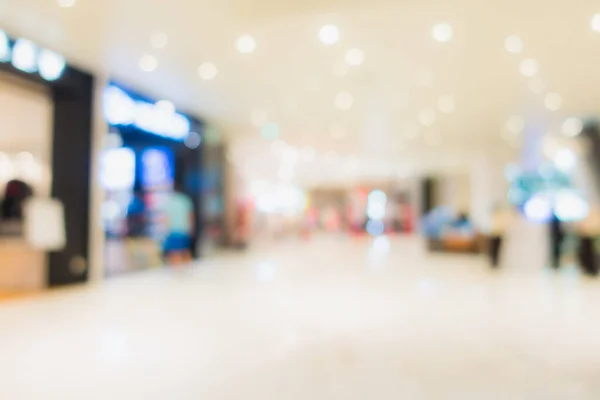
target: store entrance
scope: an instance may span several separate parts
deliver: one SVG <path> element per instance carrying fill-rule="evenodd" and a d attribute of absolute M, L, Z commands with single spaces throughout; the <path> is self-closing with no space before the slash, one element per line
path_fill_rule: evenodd
<path fill-rule="evenodd" d="M 105 151 L 102 158 L 101 179 L 105 189 L 105 202 L 103 208 L 103 217 L 106 237 L 105 252 L 105 271 L 107 276 L 112 276 L 127 272 L 159 267 L 164 264 L 164 244 L 169 235 L 168 204 L 174 193 L 181 192 L 190 199 L 195 216 L 198 211 L 198 196 L 192 195 L 200 190 L 194 177 L 198 174 L 195 167 L 197 163 L 195 153 L 179 143 L 169 143 L 146 135 L 142 138 L 131 137 L 135 132 L 121 133 L 123 140 L 123 146 Z M 197 256 L 195 243 L 197 235 L 193 234 L 190 241 L 189 251 L 192 256 Z"/>
<path fill-rule="evenodd" d="M 50 197 L 51 179 L 51 156 L 53 103 L 49 91 L 42 86 L 18 78 L 5 73 L 0 73 L 0 267 L 0 297 L 4 297 L 43 290 L 47 285 L 47 256 L 45 252 L 32 248 L 26 241 L 23 228 L 25 203 L 32 198 L 46 198 Z"/>

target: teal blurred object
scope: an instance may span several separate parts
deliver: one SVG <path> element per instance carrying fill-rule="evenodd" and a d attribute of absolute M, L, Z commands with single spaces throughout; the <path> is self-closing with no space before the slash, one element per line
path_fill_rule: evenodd
<path fill-rule="evenodd" d="M 545 164 L 540 169 L 533 171 L 522 171 L 512 180 L 508 195 L 508 199 L 510 203 L 516 206 L 521 207 L 533 196 L 540 193 L 555 193 L 561 189 L 572 189 L 572 182 L 570 176 L 559 170 L 551 164 Z"/>

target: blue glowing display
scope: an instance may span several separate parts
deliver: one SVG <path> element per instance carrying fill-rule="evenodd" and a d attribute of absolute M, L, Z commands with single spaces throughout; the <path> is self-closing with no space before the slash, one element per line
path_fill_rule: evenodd
<path fill-rule="evenodd" d="M 66 63 L 63 57 L 59 54 L 47 49 L 41 49 L 34 43 L 26 39 L 20 38 L 16 39 L 12 45 L 9 36 L 2 30 L 0 30 L 0 62 L 10 62 L 15 68 L 27 73 L 33 74 L 38 72 L 41 77 L 48 81 L 54 81 L 60 79 L 66 68 Z"/>
<path fill-rule="evenodd" d="M 121 89 L 113 85 L 110 85 L 104 89 L 103 98 L 103 109 L 106 120 L 110 125 L 117 126 L 133 126 L 146 132 L 167 138 L 184 142 L 190 133 L 190 122 L 188 118 L 181 114 L 176 112 L 174 108 L 165 106 L 168 102 L 160 101 L 156 103 L 152 103 L 134 99 Z"/>

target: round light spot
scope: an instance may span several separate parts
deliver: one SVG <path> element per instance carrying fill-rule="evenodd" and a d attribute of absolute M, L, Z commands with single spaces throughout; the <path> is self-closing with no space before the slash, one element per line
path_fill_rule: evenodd
<path fill-rule="evenodd" d="M 202 141 L 201 135 L 195 132 L 190 132 L 186 138 L 184 142 L 185 146 L 191 149 L 195 149 L 195 148 L 199 147 Z"/>
<path fill-rule="evenodd" d="M 218 71 L 216 66 L 212 63 L 208 62 L 203 62 L 198 68 L 198 75 L 201 79 L 206 80 L 210 80 L 214 79 L 217 75 Z"/>
<path fill-rule="evenodd" d="M 524 212 L 527 218 L 535 222 L 546 222 L 551 218 L 552 214 L 552 202 L 547 196 L 538 194 L 529 199 L 524 206 Z"/>
<path fill-rule="evenodd" d="M 66 8 L 70 8 L 75 6 L 77 2 L 77 0 L 57 0 L 57 5 L 58 3 L 59 7 Z"/>
<path fill-rule="evenodd" d="M 446 96 L 441 96 L 438 100 L 438 106 L 439 110 L 443 113 L 449 114 L 455 111 L 455 101 L 453 97 L 449 95 L 444 95 Z"/>
<path fill-rule="evenodd" d="M 280 131 L 279 130 L 279 126 L 277 123 L 271 122 L 263 125 L 261 129 L 261 136 L 266 139 L 268 140 L 272 140 L 276 139 L 279 135 Z"/>
<path fill-rule="evenodd" d="M 453 37 L 454 33 L 453 29 L 451 25 L 447 23 L 439 23 L 433 27 L 432 31 L 432 35 L 435 40 L 439 42 L 446 42 L 450 41 Z"/>
<path fill-rule="evenodd" d="M 357 48 L 352 48 L 354 49 L 351 49 L 346 52 L 345 59 L 347 63 L 348 64 L 352 66 L 358 66 L 364 63 L 364 52 L 361 50 Z"/>
<path fill-rule="evenodd" d="M 578 135 L 582 132 L 583 128 L 583 123 L 581 119 L 572 117 L 565 120 L 562 125 L 562 132 L 565 136 L 570 137 L 574 137 Z"/>
<path fill-rule="evenodd" d="M 338 27 L 334 25 L 325 25 L 320 29 L 319 33 L 319 37 L 322 43 L 326 45 L 333 45 L 339 41 L 340 35 Z"/>
<path fill-rule="evenodd" d="M 236 43 L 236 46 L 239 52 L 243 54 L 249 54 L 254 52 L 256 48 L 256 42 L 254 38 L 252 36 L 248 35 L 244 35 L 240 37 L 239 37 Z"/>
<path fill-rule="evenodd" d="M 600 32 L 600 14 L 595 14 L 592 18 L 590 22 L 590 26 L 592 30 L 596 32 Z"/>
<path fill-rule="evenodd" d="M 534 59 L 528 58 L 529 59 L 524 59 L 520 64 L 519 66 L 519 70 L 522 75 L 526 77 L 534 77 L 539 71 L 539 66 L 538 62 Z"/>
<path fill-rule="evenodd" d="M 508 120 L 506 124 L 506 127 L 510 132 L 514 134 L 518 134 L 522 132 L 524 130 L 525 126 L 525 122 L 523 118 L 519 116 L 511 116 Z"/>
<path fill-rule="evenodd" d="M 44 79 L 48 81 L 54 81 L 60 78 L 65 70 L 66 64 L 65 59 L 59 54 L 49 50 L 43 49 L 40 54 L 38 64 L 38 68 L 40 76 Z"/>
<path fill-rule="evenodd" d="M 151 72 L 155 70 L 158 66 L 158 61 L 155 56 L 149 55 L 146 55 L 142 56 L 139 62 L 139 66 L 142 71 L 147 72 Z"/>
<path fill-rule="evenodd" d="M 558 169 L 567 173 L 573 170 L 577 163 L 577 157 L 573 151 L 569 149 L 562 149 L 557 152 L 553 158 L 554 163 Z"/>
<path fill-rule="evenodd" d="M 168 36 L 163 32 L 156 32 L 151 35 L 150 40 L 151 46 L 156 49 L 164 49 L 168 44 Z"/>
<path fill-rule="evenodd" d="M 426 109 L 419 112 L 418 118 L 419 122 L 424 126 L 428 127 L 434 124 L 436 120 L 436 116 L 435 111 L 434 111 L 430 109 Z"/>
<path fill-rule="evenodd" d="M 20 70 L 28 73 L 32 73 L 36 71 L 38 67 L 37 63 L 38 49 L 34 43 L 28 40 L 24 39 L 17 39 L 13 48 L 12 65 L 16 68 Z"/>
<path fill-rule="evenodd" d="M 545 96 L 544 103 L 546 108 L 551 111 L 558 111 L 562 106 L 563 102 L 562 98 L 559 94 L 555 93 L 549 93 Z"/>
<path fill-rule="evenodd" d="M 587 217 L 589 213 L 589 205 L 583 197 L 573 190 L 567 189 L 563 189 L 556 194 L 555 199 L 555 213 L 558 219 L 563 222 L 568 222 L 579 221 Z"/>
<path fill-rule="evenodd" d="M 522 52 L 524 47 L 523 43 L 520 37 L 519 37 L 515 35 L 511 35 L 506 38 L 504 43 L 507 51 L 514 54 L 518 54 Z"/>
<path fill-rule="evenodd" d="M 343 111 L 348 110 L 352 108 L 354 102 L 354 98 L 353 97 L 350 93 L 346 92 L 340 92 L 335 98 L 334 103 L 336 108 Z"/>

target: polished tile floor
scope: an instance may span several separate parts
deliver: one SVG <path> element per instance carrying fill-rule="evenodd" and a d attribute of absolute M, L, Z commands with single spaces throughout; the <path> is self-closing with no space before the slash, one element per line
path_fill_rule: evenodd
<path fill-rule="evenodd" d="M 152 271 L 118 278 L 99 286 L 56 292 L 43 297 L 0 304 L 0 399 L 78 399 L 170 399 L 319 400 L 482 399 L 600 399 L 600 281 L 583 278 L 572 267 L 556 272 L 540 269 L 490 271 L 482 257 L 427 255 L 419 239 L 357 239 L 325 237 L 306 242 L 282 243 L 252 250 L 245 254 L 226 254 L 204 261 L 192 269 Z"/>

